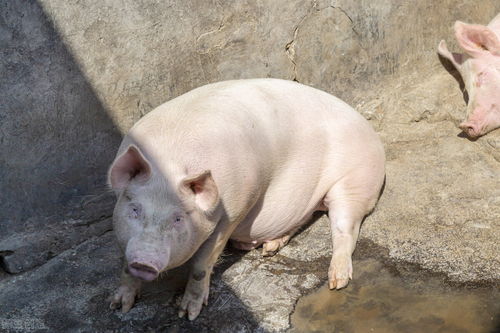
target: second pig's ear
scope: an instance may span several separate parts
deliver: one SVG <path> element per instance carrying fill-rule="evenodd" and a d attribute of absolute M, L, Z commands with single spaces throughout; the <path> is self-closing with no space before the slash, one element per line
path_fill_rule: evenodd
<path fill-rule="evenodd" d="M 210 171 L 208 170 L 194 176 L 189 176 L 182 180 L 180 186 L 180 191 L 186 195 L 191 196 L 198 207 L 207 214 L 213 213 L 219 202 L 219 193 Z"/>
<path fill-rule="evenodd" d="M 147 181 L 151 175 L 151 169 L 150 164 L 135 145 L 130 145 L 125 152 L 116 158 L 111 167 L 108 174 L 108 182 L 114 190 L 119 190 L 125 188 L 130 182 L 133 179 L 143 182 Z"/>
<path fill-rule="evenodd" d="M 447 59 L 452 63 L 459 72 L 461 72 L 463 62 L 464 62 L 465 55 L 458 53 L 453 53 L 448 50 L 446 43 L 443 39 L 441 41 L 438 46 L 438 54 Z"/>
<path fill-rule="evenodd" d="M 489 54 L 500 56 L 500 41 L 494 32 L 486 26 L 480 25 L 467 24 L 456 20 L 454 27 L 455 31 L 455 35 L 460 46 L 464 49 L 466 53 L 473 57 L 478 57 L 482 55 Z"/>

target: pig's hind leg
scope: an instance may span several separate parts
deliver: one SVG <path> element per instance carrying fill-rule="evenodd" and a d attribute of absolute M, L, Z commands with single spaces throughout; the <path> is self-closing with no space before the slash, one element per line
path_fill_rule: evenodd
<path fill-rule="evenodd" d="M 295 229 L 281 237 L 273 240 L 267 241 L 264 242 L 262 248 L 262 256 L 267 257 L 273 256 L 286 245 L 287 245 L 290 239 L 291 239 L 298 229 Z"/>
<path fill-rule="evenodd" d="M 335 184 L 327 194 L 324 200 L 324 204 L 328 207 L 331 229 L 333 245 L 333 252 L 328 274 L 329 286 L 330 289 L 340 289 L 346 286 L 352 277 L 352 261 L 351 257 L 356 245 L 362 220 L 373 208 L 377 200 L 380 187 L 376 182 L 370 181 L 371 184 L 361 183 L 364 177 L 347 177 L 340 183 Z"/>

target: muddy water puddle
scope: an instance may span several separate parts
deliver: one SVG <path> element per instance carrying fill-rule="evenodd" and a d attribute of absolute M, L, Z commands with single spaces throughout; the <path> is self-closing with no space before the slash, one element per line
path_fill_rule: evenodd
<path fill-rule="evenodd" d="M 362 333 L 366 332 L 397 333 L 405 332 L 426 333 L 438 332 L 443 333 L 487 333 L 500 332 L 500 293 L 498 289 L 485 287 L 477 288 L 449 286 L 442 278 L 416 271 L 401 273 L 374 259 L 362 259 L 354 262 L 354 278 L 346 289 L 339 291 L 329 291 L 326 285 L 313 293 L 300 299 L 291 318 L 292 332 L 329 332 Z"/>

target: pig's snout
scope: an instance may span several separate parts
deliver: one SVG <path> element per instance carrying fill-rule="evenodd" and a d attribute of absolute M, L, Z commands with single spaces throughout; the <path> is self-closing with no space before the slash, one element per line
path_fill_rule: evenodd
<path fill-rule="evenodd" d="M 150 281 L 151 281 L 157 278 L 159 274 L 159 270 L 156 268 L 151 264 L 142 263 L 138 262 L 133 262 L 128 265 L 128 267 L 129 273 L 134 276 L 143 280 Z"/>
<path fill-rule="evenodd" d="M 125 256 L 128 263 L 128 271 L 133 276 L 146 281 L 151 281 L 158 278 L 159 274 L 166 269 L 169 262 L 170 252 L 168 245 L 155 243 L 151 240 L 148 242 L 142 240 L 138 237 L 130 239 L 127 246 Z"/>
<path fill-rule="evenodd" d="M 480 136 L 481 135 L 480 130 L 480 126 L 477 125 L 477 124 L 469 122 L 464 122 L 459 125 L 459 128 L 471 138 L 476 138 Z"/>

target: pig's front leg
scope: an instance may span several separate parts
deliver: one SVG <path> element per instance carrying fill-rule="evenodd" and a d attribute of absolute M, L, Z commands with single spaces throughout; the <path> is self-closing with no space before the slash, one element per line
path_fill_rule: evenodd
<path fill-rule="evenodd" d="M 141 286 L 141 280 L 138 279 L 129 274 L 126 263 L 125 263 L 122 271 L 120 283 L 119 287 L 111 299 L 110 308 L 112 309 L 116 309 L 121 307 L 123 313 L 128 312 L 132 307 L 136 299 L 139 295 Z"/>
<path fill-rule="evenodd" d="M 207 305 L 209 293 L 210 277 L 214 265 L 217 259 L 223 250 L 230 236 L 236 227 L 236 223 L 231 223 L 226 219 L 222 219 L 218 224 L 211 236 L 206 240 L 196 253 L 192 260 L 192 265 L 189 277 L 181 303 L 178 317 L 182 318 L 187 312 L 189 320 L 194 320 L 199 314 L 203 304 Z"/>

